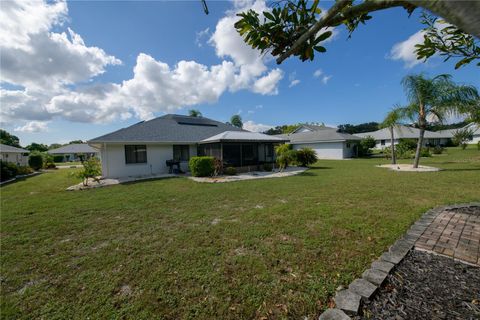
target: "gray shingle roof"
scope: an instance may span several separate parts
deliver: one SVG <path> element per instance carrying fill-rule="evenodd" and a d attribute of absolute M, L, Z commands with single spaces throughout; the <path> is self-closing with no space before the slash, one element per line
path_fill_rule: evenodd
<path fill-rule="evenodd" d="M 289 140 L 276 136 L 268 135 L 261 133 L 256 132 L 240 131 L 226 131 L 221 133 L 200 141 L 200 143 L 207 143 L 227 141 L 234 141 L 238 142 L 240 141 L 247 142 L 245 141 L 254 142 L 284 142 Z"/>
<path fill-rule="evenodd" d="M 68 144 L 70 145 L 63 146 L 55 149 L 49 150 L 48 149 L 48 153 L 53 154 L 65 154 L 86 153 L 95 153 L 100 152 L 87 144 Z"/>
<path fill-rule="evenodd" d="M 148 121 L 144 121 L 102 136 L 89 140 L 88 143 L 115 142 L 163 142 L 186 143 L 195 143 L 207 138 L 226 131 L 245 131 L 241 129 L 227 124 L 203 117 L 193 117 L 181 115 L 168 114 Z"/>
<path fill-rule="evenodd" d="M 31 151 L 24 149 L 15 147 L 7 145 L 1 144 L 0 145 L 0 152 L 7 153 L 28 153 Z"/>
<path fill-rule="evenodd" d="M 337 129 L 333 128 L 326 127 L 322 127 L 322 129 L 309 132 L 294 133 L 286 135 L 276 135 L 288 139 L 289 139 L 291 143 L 309 143 L 320 142 L 339 141 L 343 141 L 360 140 L 361 138 L 345 133 L 337 132 Z"/>
<path fill-rule="evenodd" d="M 400 125 L 394 128 L 394 135 L 396 139 L 403 138 L 413 138 L 418 139 L 419 135 L 419 129 Z M 359 133 L 354 135 L 361 137 L 371 136 L 376 140 L 386 140 L 390 139 L 390 128 L 384 128 L 373 132 Z M 451 138 L 448 134 L 430 131 L 426 130 L 424 137 L 432 139 L 447 138 Z"/>

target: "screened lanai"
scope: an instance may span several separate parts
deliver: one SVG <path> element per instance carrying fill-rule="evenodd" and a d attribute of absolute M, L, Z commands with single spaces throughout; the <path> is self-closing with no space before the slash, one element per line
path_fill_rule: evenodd
<path fill-rule="evenodd" d="M 275 161 L 274 146 L 283 143 L 288 142 L 288 140 L 281 138 L 264 134 L 244 131 L 227 131 L 201 141 L 198 146 L 198 155 L 211 156 L 221 160 L 225 166 L 229 166 L 240 167 L 258 165 L 265 163 L 270 163 Z"/>

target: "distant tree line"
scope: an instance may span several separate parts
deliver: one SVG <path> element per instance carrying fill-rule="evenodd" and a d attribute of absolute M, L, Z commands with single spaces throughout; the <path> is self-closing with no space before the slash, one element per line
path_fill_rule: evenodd
<path fill-rule="evenodd" d="M 338 131 L 344 133 L 352 134 L 359 133 L 370 132 L 375 131 L 379 129 L 379 123 L 375 122 L 368 122 L 366 123 L 362 123 L 357 125 L 349 124 L 342 124 L 338 126 Z"/>

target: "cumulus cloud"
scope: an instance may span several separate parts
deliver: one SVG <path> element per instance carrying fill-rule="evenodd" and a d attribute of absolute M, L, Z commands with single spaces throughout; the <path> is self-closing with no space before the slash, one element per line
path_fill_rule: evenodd
<path fill-rule="evenodd" d="M 31 133 L 48 131 L 47 123 L 46 122 L 36 121 L 32 121 L 27 123 L 23 126 L 15 127 L 14 131 L 19 132 Z"/>
<path fill-rule="evenodd" d="M 265 95 L 274 95 L 278 94 L 278 89 L 277 85 L 279 81 L 283 78 L 283 71 L 277 68 L 269 72 L 267 75 L 256 80 L 253 85 L 253 92 L 259 93 Z"/>
<path fill-rule="evenodd" d="M 8 12 L 12 15 L 0 22 L 5 26 L 0 32 L 0 37 L 6 41 L 0 44 L 2 51 L 1 59 L 2 67 L 1 82 L 20 87 L 16 90 L 0 88 L 2 122 L 13 120 L 41 121 L 42 125 L 56 117 L 71 121 L 100 123 L 133 117 L 149 119 L 159 112 L 171 112 L 184 107 L 204 103 L 215 103 L 225 91 L 234 92 L 243 89 L 264 95 L 278 94 L 278 85 L 283 76 L 283 71 L 279 69 L 269 69 L 267 65 L 270 58 L 247 46 L 233 27 L 237 11 L 228 12 L 218 23 L 208 42 L 213 46 L 218 57 L 224 59 L 218 64 L 209 66 L 193 61 L 180 60 L 176 65 L 169 65 L 144 53 L 138 54 L 132 77 L 119 83 L 92 83 L 94 77 L 106 71 L 107 66 L 120 64 L 121 61 L 97 47 L 87 46 L 81 36 L 69 28 L 64 32 L 52 32 L 53 26 L 58 26 L 67 19 L 68 10 L 65 2 L 26 2 L 8 2 Z M 263 0 L 252 3 L 235 4 L 236 11 L 252 8 L 260 12 L 267 9 Z M 37 123 L 16 128 L 20 130 L 33 130 L 42 126 Z M 197 35 L 204 37 L 210 33 L 206 28 Z M 11 35 L 20 32 L 18 40 Z"/>
<path fill-rule="evenodd" d="M 86 46 L 81 36 L 68 28 L 68 32 L 56 33 L 48 30 L 65 19 L 67 12 L 67 8 L 64 2 L 45 3 L 38 1 L 9 1 L 5 2 L 5 11 L 3 2 L 1 11 L 0 46 L 1 51 L 0 62 L 2 66 L 1 81 L 33 89 L 46 90 L 54 90 L 64 85 L 87 80 L 104 72 L 107 65 L 121 64 L 120 60 L 107 54 L 100 48 Z"/>
<path fill-rule="evenodd" d="M 418 44 L 423 43 L 424 39 L 424 31 L 422 30 L 415 33 L 406 40 L 395 44 L 392 48 L 388 57 L 393 60 L 399 60 L 403 61 L 406 68 L 411 68 L 418 64 L 422 63 L 422 60 L 418 60 L 415 51 L 415 45 Z"/>
<path fill-rule="evenodd" d="M 273 128 L 274 127 L 269 125 L 258 123 L 253 122 L 255 121 L 250 120 L 243 123 L 243 129 L 254 132 L 263 132 L 268 130 L 269 129 Z"/>

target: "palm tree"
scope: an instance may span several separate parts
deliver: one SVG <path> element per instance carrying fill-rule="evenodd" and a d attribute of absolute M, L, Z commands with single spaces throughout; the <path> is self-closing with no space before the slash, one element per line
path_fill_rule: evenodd
<path fill-rule="evenodd" d="M 189 116 L 194 117 L 202 117 L 202 113 L 198 110 L 192 109 L 188 111 Z"/>
<path fill-rule="evenodd" d="M 391 139 L 391 152 L 392 164 L 395 165 L 396 163 L 396 157 L 394 139 L 395 139 L 394 134 L 394 128 L 400 124 L 401 117 L 402 119 L 401 109 L 397 107 L 391 110 L 380 125 L 381 128 L 389 128 Z"/>
<path fill-rule="evenodd" d="M 237 114 L 236 114 L 231 117 L 230 122 L 233 126 L 240 128 L 244 127 L 243 126 L 243 124 L 241 116 Z"/>
<path fill-rule="evenodd" d="M 421 75 L 410 75 L 403 78 L 402 82 L 409 104 L 404 107 L 398 109 L 404 118 L 408 118 L 414 122 L 419 130 L 419 134 L 413 167 L 418 168 L 421 150 L 423 143 L 425 130 L 431 118 L 439 122 L 443 122 L 445 118 L 450 115 L 469 113 L 473 114 L 478 113 L 478 107 L 479 95 L 477 89 L 473 86 L 458 84 L 452 81 L 451 75 L 444 74 L 431 78 Z"/>

